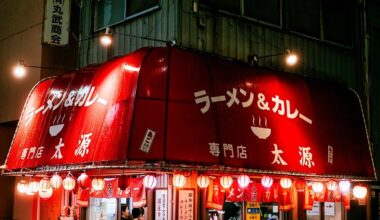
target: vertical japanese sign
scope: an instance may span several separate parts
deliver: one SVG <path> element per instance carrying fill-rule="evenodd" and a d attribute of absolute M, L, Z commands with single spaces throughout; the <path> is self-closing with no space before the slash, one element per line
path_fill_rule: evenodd
<path fill-rule="evenodd" d="M 167 220 L 168 218 L 167 213 L 168 197 L 168 193 L 167 189 L 156 189 L 155 194 L 155 219 L 160 220 Z"/>
<path fill-rule="evenodd" d="M 45 9 L 44 31 L 43 38 L 43 43 L 46 43 L 52 45 L 60 46 L 64 46 L 68 44 L 69 35 L 70 15 L 70 0 L 46 0 Z"/>
<path fill-rule="evenodd" d="M 178 192 L 178 215 L 178 220 L 193 220 L 194 218 L 194 189 L 180 189 Z"/>
<path fill-rule="evenodd" d="M 260 203 L 258 202 L 247 202 L 246 209 L 246 219 L 249 220 L 260 220 Z"/>

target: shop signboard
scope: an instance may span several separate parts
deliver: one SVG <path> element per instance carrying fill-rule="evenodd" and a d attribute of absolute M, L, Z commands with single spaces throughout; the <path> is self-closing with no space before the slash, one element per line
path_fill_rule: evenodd
<path fill-rule="evenodd" d="M 177 200 L 177 212 L 178 220 L 193 220 L 195 219 L 194 214 L 195 216 L 195 205 L 194 201 L 195 197 L 194 189 L 179 189 L 177 193 L 178 193 Z"/>
<path fill-rule="evenodd" d="M 247 202 L 246 207 L 246 219 L 249 220 L 260 220 L 260 203 L 258 202 Z"/>
<path fill-rule="evenodd" d="M 151 48 L 139 50 L 127 56 L 105 63 L 95 71 L 85 74 L 80 72 L 64 75 L 39 83 L 32 92 L 26 104 L 6 164 L 8 169 L 91 162 L 136 160 L 141 161 L 163 161 L 176 164 L 217 165 L 289 174 L 369 179 L 376 178 L 360 100 L 355 92 L 339 84 L 242 64 L 215 57 L 174 48 Z M 122 65 L 127 74 L 121 70 Z"/>
<path fill-rule="evenodd" d="M 160 220 L 167 220 L 168 218 L 168 190 L 166 189 L 156 189 L 155 192 L 155 219 Z"/>
<path fill-rule="evenodd" d="M 66 46 L 69 42 L 70 17 L 70 6 L 71 0 L 46 0 L 45 3 L 44 31 L 43 36 L 43 41 L 44 43 L 56 46 Z"/>

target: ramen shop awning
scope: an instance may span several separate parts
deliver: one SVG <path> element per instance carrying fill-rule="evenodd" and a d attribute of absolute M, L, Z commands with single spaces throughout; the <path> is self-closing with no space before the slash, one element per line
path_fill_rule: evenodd
<path fill-rule="evenodd" d="M 338 84 L 240 64 L 223 59 L 174 48 L 144 48 L 128 55 L 103 64 L 40 81 L 31 92 L 24 109 L 6 163 L 6 169 L 16 172 L 22 168 L 35 169 L 73 165 L 123 163 L 129 161 L 159 162 L 164 161 L 168 164 L 179 164 L 208 166 L 221 165 L 229 167 L 244 168 L 248 171 L 322 177 L 353 178 L 370 180 L 375 178 L 373 163 L 360 102 L 356 94 L 351 90 Z"/>

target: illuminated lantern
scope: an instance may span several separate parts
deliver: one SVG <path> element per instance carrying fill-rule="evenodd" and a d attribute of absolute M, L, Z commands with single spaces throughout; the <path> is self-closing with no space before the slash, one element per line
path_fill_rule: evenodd
<path fill-rule="evenodd" d="M 238 183 L 241 188 L 243 188 L 247 187 L 250 181 L 250 178 L 246 175 L 240 175 L 238 178 Z"/>
<path fill-rule="evenodd" d="M 202 175 L 200 176 L 198 176 L 197 181 L 198 186 L 201 188 L 207 188 L 209 185 L 210 184 L 210 180 L 208 176 Z"/>
<path fill-rule="evenodd" d="M 155 177 L 151 175 L 146 175 L 143 180 L 143 183 L 146 188 L 148 188 L 152 189 L 156 186 L 157 182 L 157 181 L 156 177 Z"/>
<path fill-rule="evenodd" d="M 118 186 L 120 190 L 126 190 L 129 186 L 129 178 L 127 176 L 123 175 L 123 176 L 118 177 Z"/>
<path fill-rule="evenodd" d="M 312 185 L 312 190 L 317 193 L 319 193 L 323 191 L 324 186 L 322 182 L 313 182 Z"/>
<path fill-rule="evenodd" d="M 32 196 L 36 193 L 31 192 L 31 190 L 29 186 L 29 183 L 28 185 L 25 189 L 25 194 L 29 196 Z"/>
<path fill-rule="evenodd" d="M 62 180 L 61 176 L 57 175 L 59 174 L 54 174 L 50 179 L 50 184 L 53 189 L 58 189 L 60 188 L 62 184 Z"/>
<path fill-rule="evenodd" d="M 17 188 L 20 193 L 25 193 L 27 191 L 28 185 L 24 179 L 23 179 L 17 184 Z"/>
<path fill-rule="evenodd" d="M 350 182 L 346 180 L 343 180 L 339 182 L 339 187 L 341 192 L 348 192 L 350 188 Z"/>
<path fill-rule="evenodd" d="M 263 186 L 266 188 L 270 188 L 272 186 L 273 182 L 273 178 L 272 178 L 268 176 L 263 176 L 261 180 L 262 187 Z"/>
<path fill-rule="evenodd" d="M 39 185 L 39 191 L 44 190 L 48 190 L 46 189 L 51 188 L 50 182 L 48 178 L 42 178 L 44 179 L 40 180 Z"/>
<path fill-rule="evenodd" d="M 41 189 L 39 190 L 39 194 L 40 198 L 45 199 L 47 199 L 51 197 L 53 193 L 53 191 L 52 187 L 49 187 L 45 189 Z"/>
<path fill-rule="evenodd" d="M 328 190 L 333 191 L 335 191 L 337 189 L 338 185 L 335 181 L 329 181 L 326 186 Z"/>
<path fill-rule="evenodd" d="M 283 178 L 280 180 L 280 184 L 283 189 L 289 189 L 292 185 L 292 180 L 289 178 Z"/>
<path fill-rule="evenodd" d="M 70 172 L 63 181 L 62 184 L 64 189 L 68 191 L 70 191 L 74 189 L 76 184 L 76 180 L 72 177 L 71 176 Z"/>
<path fill-rule="evenodd" d="M 91 180 L 89 176 L 85 173 L 82 173 L 78 178 L 77 180 L 78 184 L 79 187 L 83 189 L 86 189 L 90 187 L 91 185 Z"/>
<path fill-rule="evenodd" d="M 233 181 L 232 177 L 227 175 L 228 176 L 222 176 L 220 179 L 220 183 L 223 188 L 226 189 L 230 188 L 233 182 Z"/>
<path fill-rule="evenodd" d="M 356 198 L 360 199 L 364 199 L 366 196 L 367 192 L 367 188 L 362 186 L 355 186 L 353 189 L 353 194 Z"/>
<path fill-rule="evenodd" d="M 185 185 L 186 181 L 186 177 L 184 175 L 180 174 L 174 174 L 173 177 L 173 185 L 176 187 L 183 187 Z"/>
<path fill-rule="evenodd" d="M 97 191 L 99 191 L 103 190 L 105 185 L 105 181 L 101 178 L 94 178 L 92 181 L 92 188 Z"/>
<path fill-rule="evenodd" d="M 39 191 L 39 182 L 38 182 L 34 180 L 32 180 L 29 184 L 28 186 L 30 193 L 34 194 L 35 193 Z"/>

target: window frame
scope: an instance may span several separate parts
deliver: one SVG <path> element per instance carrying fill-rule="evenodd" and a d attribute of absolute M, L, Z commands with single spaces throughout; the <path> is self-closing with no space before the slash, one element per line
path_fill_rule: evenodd
<path fill-rule="evenodd" d="M 160 9 L 160 0 L 156 0 L 158 1 L 157 5 L 154 6 L 146 9 L 142 11 L 129 16 L 127 16 L 127 1 L 130 1 L 128 0 L 122 0 L 124 1 L 124 5 L 123 18 L 119 21 L 109 24 L 104 26 L 98 27 L 97 22 L 98 17 L 97 2 L 102 1 L 100 0 L 96 0 L 96 2 L 94 2 L 93 9 L 94 14 L 93 18 L 94 28 L 93 26 L 94 32 L 98 32 L 104 30 L 108 27 L 111 27 L 117 25 L 126 21 L 128 21 L 140 16 L 144 15 L 156 10 Z"/>

